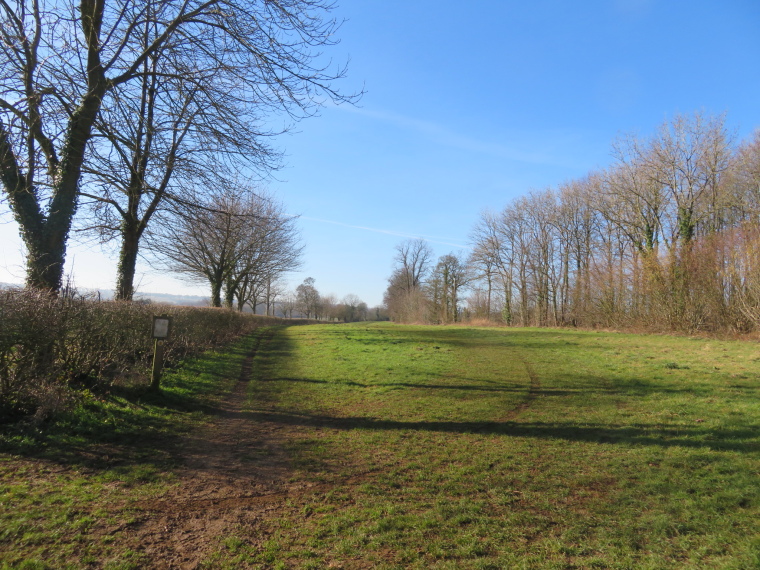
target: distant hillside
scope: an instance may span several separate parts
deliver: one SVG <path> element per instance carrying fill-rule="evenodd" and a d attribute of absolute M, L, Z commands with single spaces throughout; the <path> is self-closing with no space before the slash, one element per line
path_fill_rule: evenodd
<path fill-rule="evenodd" d="M 162 303 L 187 306 L 209 306 L 209 301 L 208 297 L 189 295 L 184 295 L 163 293 L 143 292 L 137 292 L 134 296 L 135 301 L 149 301 L 155 303 Z M 82 294 L 87 294 L 100 295 L 100 299 L 107 300 L 113 299 L 114 290 L 97 289 L 77 288 L 78 292 Z M 0 289 L 21 287 L 24 285 L 18 284 L 0 282 Z"/>
<path fill-rule="evenodd" d="M 134 296 L 134 300 L 149 300 L 155 303 L 164 303 L 187 306 L 209 306 L 209 298 L 203 296 L 183 295 L 163 293 L 141 292 L 137 292 Z M 109 291 L 111 295 L 114 293 Z"/>

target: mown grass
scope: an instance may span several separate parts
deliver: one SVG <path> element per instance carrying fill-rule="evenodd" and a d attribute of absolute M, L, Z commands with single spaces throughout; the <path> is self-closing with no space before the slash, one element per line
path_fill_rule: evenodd
<path fill-rule="evenodd" d="M 289 328 L 273 339 L 251 390 L 250 417 L 282 423 L 301 434 L 289 443 L 298 477 L 313 481 L 315 491 L 292 497 L 267 527 L 266 540 L 245 533 L 227 538 L 210 564 L 222 567 L 253 566 L 281 568 L 371 567 L 386 568 L 760 568 L 760 408 L 757 377 L 760 348 L 752 342 L 551 330 L 507 330 L 358 324 Z"/>
<path fill-rule="evenodd" d="M 243 360 L 264 328 L 227 349 L 185 361 L 174 370 L 164 370 L 161 393 L 150 392 L 146 386 L 114 387 L 107 393 L 85 393 L 78 405 L 51 423 L 36 425 L 32 422 L 0 426 L 0 568 L 80 568 L 89 566 L 111 568 L 143 568 L 150 565 L 142 554 L 125 548 L 119 541 L 119 534 L 135 522 L 133 512 L 124 506 L 135 501 L 157 497 L 177 481 L 172 472 L 179 458 L 175 448 L 183 435 L 207 422 L 220 397 L 237 381 Z"/>

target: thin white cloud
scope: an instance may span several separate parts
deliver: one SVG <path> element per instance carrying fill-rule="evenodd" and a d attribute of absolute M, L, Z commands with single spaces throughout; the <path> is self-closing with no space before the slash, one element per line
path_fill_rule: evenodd
<path fill-rule="evenodd" d="M 369 227 L 349 224 L 341 222 L 306 216 L 299 216 L 300 219 L 313 221 L 345 227 L 400 237 L 411 239 L 421 238 L 426 241 L 432 243 L 466 249 L 472 249 L 468 246 L 448 241 L 442 241 L 447 239 L 442 237 L 419 234 L 414 234 L 395 231 Z"/>
<path fill-rule="evenodd" d="M 545 147 L 568 146 L 573 144 L 574 137 L 568 133 L 554 132 L 534 133 L 511 133 L 506 138 L 519 139 L 520 143 L 496 143 L 457 133 L 438 123 L 426 121 L 387 111 L 366 109 L 343 105 L 334 108 L 388 123 L 422 134 L 437 144 L 471 152 L 490 155 L 507 160 L 535 164 L 548 164 L 560 166 L 574 166 L 568 161 L 554 156 L 547 151 Z M 536 149 L 537 144 L 530 144 L 538 135 L 542 149 Z"/>

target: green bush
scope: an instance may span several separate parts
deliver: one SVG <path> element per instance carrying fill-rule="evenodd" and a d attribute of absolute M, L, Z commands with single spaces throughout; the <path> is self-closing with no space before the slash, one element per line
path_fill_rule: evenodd
<path fill-rule="evenodd" d="M 129 378 L 147 382 L 153 351 L 151 333 L 152 319 L 155 314 L 166 314 L 173 317 L 172 337 L 165 343 L 165 361 L 168 366 L 188 356 L 226 344 L 260 326 L 273 323 L 277 319 L 246 314 L 224 309 L 198 308 L 105 301 L 74 294 L 54 297 L 44 292 L 21 289 L 0 290 L 0 421 L 30 414 L 44 415 L 56 411 L 79 388 L 103 386 Z"/>

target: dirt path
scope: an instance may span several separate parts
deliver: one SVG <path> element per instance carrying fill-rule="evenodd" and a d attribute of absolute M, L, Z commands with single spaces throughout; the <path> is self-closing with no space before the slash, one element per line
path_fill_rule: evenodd
<path fill-rule="evenodd" d="M 137 504 L 138 520 L 127 533 L 136 550 L 147 556 L 154 568 L 195 568 L 219 547 L 221 539 L 244 531 L 247 536 L 253 536 L 262 519 L 271 516 L 291 493 L 297 493 L 305 485 L 289 482 L 292 472 L 282 444 L 286 436 L 283 426 L 251 419 L 243 412 L 253 360 L 258 350 L 264 350 L 274 334 L 271 330 L 262 336 L 245 359 L 237 384 L 221 404 L 219 414 L 211 424 L 184 439 L 180 453 L 181 465 L 176 472 L 180 483 L 159 499 Z"/>
<path fill-rule="evenodd" d="M 305 494 L 328 490 L 329 485 L 306 481 L 295 476 L 283 443 L 296 438 L 308 427 L 282 423 L 274 414 L 272 421 L 266 421 L 266 414 L 248 414 L 244 409 L 254 359 L 259 350 L 265 350 L 275 333 L 271 329 L 261 336 L 245 359 L 240 376 L 234 388 L 220 405 L 218 414 L 212 422 L 184 439 L 177 455 L 180 465 L 176 471 L 180 483 L 162 497 L 130 506 L 136 509 L 137 520 L 123 534 L 134 550 L 148 558 L 151 568 L 198 569 L 219 548 L 226 537 L 244 536 L 251 547 L 268 539 L 267 521 L 280 515 L 287 500 L 296 501 Z M 528 362 L 523 361 L 531 383 L 526 399 L 503 419 L 513 420 L 529 407 L 540 391 L 540 381 Z M 358 485 L 372 478 L 375 470 L 363 471 L 359 468 L 352 476 L 341 478 L 341 485 Z M 251 537 L 258 537 L 251 545 Z"/>

